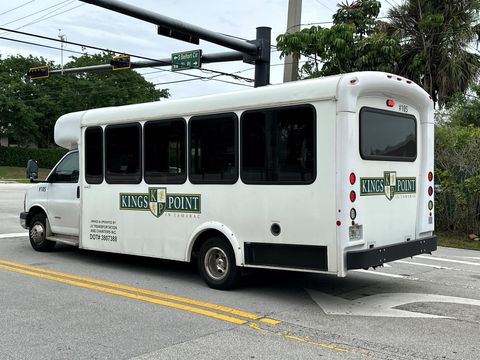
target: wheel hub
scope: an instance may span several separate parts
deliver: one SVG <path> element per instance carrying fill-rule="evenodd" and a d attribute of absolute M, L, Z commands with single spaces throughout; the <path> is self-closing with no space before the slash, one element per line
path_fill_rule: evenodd
<path fill-rule="evenodd" d="M 32 240 L 36 243 L 42 243 L 45 238 L 45 233 L 44 229 L 42 225 L 37 223 L 30 229 L 30 233 Z"/>
<path fill-rule="evenodd" d="M 210 277 L 216 280 L 220 280 L 224 278 L 227 274 L 229 266 L 227 255 L 221 248 L 217 247 L 213 247 L 208 250 L 205 256 L 205 260 L 204 265 L 205 265 L 205 269 Z"/>

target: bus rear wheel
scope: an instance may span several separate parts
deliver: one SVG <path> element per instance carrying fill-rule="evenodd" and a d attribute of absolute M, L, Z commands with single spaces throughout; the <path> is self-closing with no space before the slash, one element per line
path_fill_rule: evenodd
<path fill-rule="evenodd" d="M 240 272 L 236 265 L 234 252 L 229 243 L 220 237 L 214 237 L 207 240 L 201 247 L 198 259 L 198 266 L 200 274 L 208 286 L 215 289 L 224 290 L 230 289 L 236 286 L 240 277 Z"/>
<path fill-rule="evenodd" d="M 55 242 L 46 239 L 46 233 L 47 235 L 46 226 L 46 216 L 43 214 L 36 214 L 32 219 L 29 229 L 29 237 L 31 245 L 34 250 L 41 252 L 46 252 L 52 250 L 55 245 Z"/>

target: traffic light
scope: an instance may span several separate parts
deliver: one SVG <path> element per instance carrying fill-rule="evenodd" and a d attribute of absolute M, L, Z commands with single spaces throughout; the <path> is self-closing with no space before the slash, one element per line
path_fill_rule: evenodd
<path fill-rule="evenodd" d="M 119 55 L 121 56 L 117 56 L 113 57 L 110 63 L 112 66 L 112 70 L 120 70 L 129 69 L 131 65 L 130 60 L 130 56 L 128 55 Z"/>
<path fill-rule="evenodd" d="M 45 78 L 49 77 L 49 67 L 46 65 L 42 65 L 44 66 L 41 66 L 30 68 L 28 72 L 27 71 L 27 76 L 31 78 L 29 79 L 34 79 Z"/>
<path fill-rule="evenodd" d="M 179 40 L 191 43 L 198 45 L 200 40 L 199 37 L 186 32 L 183 32 L 171 29 L 170 27 L 162 25 L 157 25 L 157 31 L 158 35 L 162 35 L 165 36 Z"/>

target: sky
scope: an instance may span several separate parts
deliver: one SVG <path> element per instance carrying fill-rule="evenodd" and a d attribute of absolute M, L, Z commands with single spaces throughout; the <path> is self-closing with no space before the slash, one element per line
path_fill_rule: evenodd
<path fill-rule="evenodd" d="M 170 58 L 172 53 L 201 49 L 204 54 L 232 51 L 224 47 L 201 40 L 199 45 L 192 44 L 158 35 L 156 25 L 77 0 L 12 0 L 0 2 L 0 28 L 11 29 L 58 39 L 61 34 L 69 41 L 155 59 Z M 288 0 L 205 0 L 201 1 L 183 0 L 123 0 L 123 2 L 178 20 L 216 32 L 251 40 L 255 39 L 256 28 L 261 26 L 272 27 L 272 44 L 275 44 L 275 38 L 286 31 Z M 168 88 L 172 99 L 243 90 L 253 86 L 253 83 L 228 76 L 220 76 L 213 79 L 207 79 L 217 74 L 208 71 L 209 69 L 237 75 L 249 79 L 254 77 L 253 65 L 238 61 L 202 65 L 202 70 L 188 70 L 182 72 L 203 77 L 205 79 L 173 83 L 193 78 L 173 71 L 168 67 L 146 68 L 136 70 L 160 89 Z M 33 56 L 42 57 L 57 64 L 61 64 L 62 53 L 60 43 L 0 30 L 0 54 L 3 58 L 13 55 Z M 340 0 L 302 0 L 302 28 L 311 26 L 318 23 L 330 22 Z M 283 82 L 283 67 L 284 59 L 280 59 L 278 51 L 272 49 L 270 83 L 275 84 Z M 77 52 L 85 52 L 92 54 L 99 51 L 68 44 L 64 44 L 63 58 L 65 63 L 69 61 L 69 56 L 81 56 Z M 380 16 L 384 16 L 391 5 L 399 4 L 399 0 L 383 0 Z M 11 41 L 4 38 L 36 43 L 57 48 L 52 49 Z M 143 59 L 132 57 L 133 62 Z"/>

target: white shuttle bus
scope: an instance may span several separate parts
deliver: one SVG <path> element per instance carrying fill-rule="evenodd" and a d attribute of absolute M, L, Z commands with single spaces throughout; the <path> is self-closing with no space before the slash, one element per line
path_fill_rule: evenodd
<path fill-rule="evenodd" d="M 336 274 L 342 278 L 352 269 L 375 267 L 387 262 L 437 250 L 433 210 L 434 130 L 433 104 L 428 94 L 416 84 L 399 76 L 378 72 L 359 72 L 259 88 L 233 93 L 194 98 L 97 109 L 67 114 L 59 118 L 55 126 L 55 142 L 69 151 L 58 163 L 44 182 L 35 183 L 26 193 L 25 210 L 20 216 L 22 226 L 29 229 L 31 246 L 38 251 L 48 251 L 59 241 L 86 249 L 198 263 L 200 273 L 210 288 L 225 289 L 234 286 L 243 267 L 278 269 Z"/>

